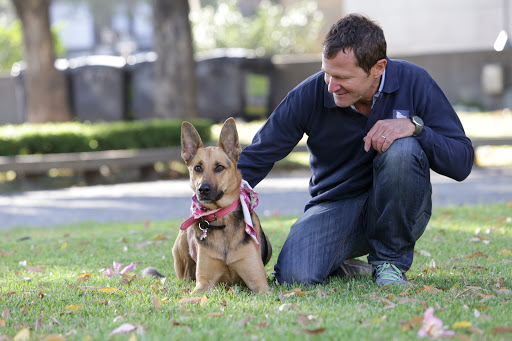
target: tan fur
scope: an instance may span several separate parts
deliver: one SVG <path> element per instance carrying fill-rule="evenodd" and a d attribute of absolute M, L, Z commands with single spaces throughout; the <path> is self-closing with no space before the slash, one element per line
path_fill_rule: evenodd
<path fill-rule="evenodd" d="M 198 240 L 202 233 L 197 222 L 185 231 L 180 231 L 173 247 L 174 267 L 179 280 L 196 280 L 196 286 L 193 292 L 207 291 L 215 287 L 218 283 L 235 284 L 243 282 L 252 290 L 256 292 L 266 292 L 268 288 L 264 266 L 269 260 L 272 252 L 268 239 L 262 240 L 263 232 L 257 215 L 253 212 L 252 219 L 260 244 L 265 243 L 269 246 L 268 257 L 263 261 L 260 247 L 246 234 L 241 205 L 231 213 L 212 222 L 213 225 L 227 225 L 224 229 L 215 230 L 209 228 L 207 237 L 202 241 Z M 204 206 L 213 209 L 226 207 L 239 198 L 239 189 L 241 181 L 241 175 L 236 166 L 241 149 L 234 119 L 230 117 L 223 125 L 217 147 L 204 147 L 202 142 L 195 128 L 189 122 L 183 122 L 181 138 L 182 146 L 182 156 L 189 170 L 191 188 Z M 208 187 L 210 194 L 201 196 L 201 190 Z M 197 254 L 197 263 L 191 258 Z"/>

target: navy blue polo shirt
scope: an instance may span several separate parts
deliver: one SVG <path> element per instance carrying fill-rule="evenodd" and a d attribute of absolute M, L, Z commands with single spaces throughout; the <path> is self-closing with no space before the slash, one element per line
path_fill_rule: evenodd
<path fill-rule="evenodd" d="M 238 165 L 244 179 L 254 187 L 269 173 L 275 163 L 289 154 L 306 133 L 307 145 L 310 155 L 310 167 L 312 171 L 309 188 L 312 199 L 308 205 L 326 201 L 333 201 L 355 197 L 370 189 L 372 182 L 372 161 L 378 153 L 371 148 L 369 152 L 365 152 L 363 138 L 378 120 L 418 116 L 423 119 L 425 126 L 421 133 L 416 138 L 427 155 L 431 168 L 438 173 L 460 181 L 469 176 L 474 160 L 474 152 L 471 142 L 466 136 L 461 123 L 451 104 L 437 84 L 425 70 L 408 62 L 396 60 L 388 60 L 386 67 L 386 75 L 381 93 L 377 98 L 368 117 L 350 107 L 344 108 L 337 107 L 324 81 L 324 73 L 320 71 L 305 80 L 290 92 L 256 134 L 251 145 L 247 146 L 240 155 Z"/>

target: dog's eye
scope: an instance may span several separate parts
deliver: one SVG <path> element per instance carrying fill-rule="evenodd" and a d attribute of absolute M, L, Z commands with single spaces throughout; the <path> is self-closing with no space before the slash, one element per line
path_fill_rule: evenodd
<path fill-rule="evenodd" d="M 225 168 L 225 167 L 221 165 L 217 165 L 215 169 L 215 172 L 222 172 Z"/>
<path fill-rule="evenodd" d="M 202 166 L 198 165 L 194 167 L 194 171 L 198 173 L 201 173 L 203 171 Z"/>

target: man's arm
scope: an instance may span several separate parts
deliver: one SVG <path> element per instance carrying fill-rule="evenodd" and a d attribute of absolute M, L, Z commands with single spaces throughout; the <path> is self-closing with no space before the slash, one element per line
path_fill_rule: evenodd
<path fill-rule="evenodd" d="M 304 109 L 297 105 L 297 94 L 290 93 L 276 109 L 267 121 L 256 134 L 251 144 L 244 149 L 240 155 L 238 163 L 238 167 L 242 174 L 242 177 L 253 187 L 266 177 L 275 163 L 288 155 L 302 138 L 305 131 L 304 120 Z"/>
<path fill-rule="evenodd" d="M 466 135 L 459 119 L 453 108 L 439 87 L 434 83 L 416 115 L 420 116 L 424 122 L 423 130 L 416 138 L 427 155 L 431 168 L 438 173 L 459 181 L 463 180 L 470 174 L 474 161 L 474 150 L 470 140 Z M 409 119 L 392 119 L 378 121 L 364 139 L 365 143 L 365 150 L 369 150 L 370 145 L 379 152 L 385 152 L 394 140 L 413 135 L 415 127 Z"/>

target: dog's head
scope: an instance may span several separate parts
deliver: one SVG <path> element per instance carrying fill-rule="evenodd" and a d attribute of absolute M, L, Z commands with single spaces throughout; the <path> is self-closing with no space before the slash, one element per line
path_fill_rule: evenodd
<path fill-rule="evenodd" d="M 183 122 L 181 132 L 181 142 L 182 150 L 181 155 L 189 170 L 191 187 L 199 201 L 205 206 L 212 209 L 228 206 L 239 198 L 239 189 L 241 181 L 241 175 L 237 168 L 238 157 L 241 151 L 238 135 L 235 122 L 233 118 L 229 118 L 225 122 L 222 128 L 219 141 L 216 147 L 204 147 L 200 137 L 193 125 L 188 122 Z"/>

